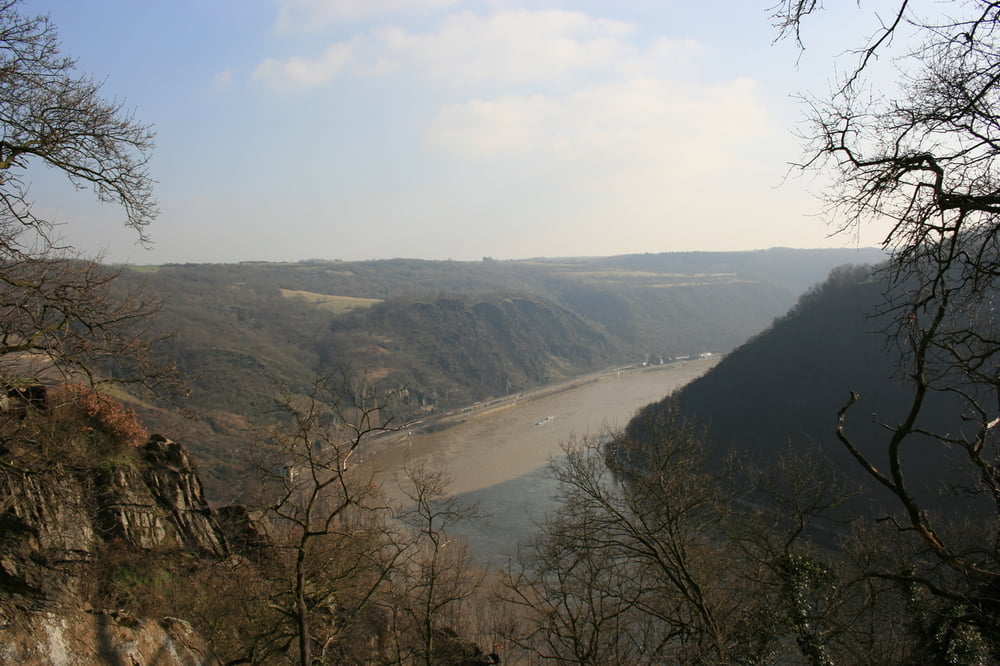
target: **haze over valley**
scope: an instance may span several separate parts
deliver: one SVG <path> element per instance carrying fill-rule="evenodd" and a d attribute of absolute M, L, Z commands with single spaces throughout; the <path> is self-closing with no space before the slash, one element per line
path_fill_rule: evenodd
<path fill-rule="evenodd" d="M 723 3 L 532 0 L 187 0 L 173 2 L 0 1 L 0 664 L 408 666 L 715 664 L 1000 664 L 1000 76 L 1000 6 L 987 0 Z"/>
<path fill-rule="evenodd" d="M 317 374 L 346 368 L 385 387 L 404 390 L 395 408 L 397 421 L 405 422 L 614 367 L 664 363 L 705 353 L 723 354 L 760 331 L 788 309 L 800 293 L 842 262 L 880 259 L 880 251 L 775 249 L 748 253 L 670 253 L 613 257 L 520 261 L 440 262 L 397 260 L 374 262 L 303 262 L 294 264 L 174 265 L 127 270 L 122 279 L 164 299 L 154 334 L 171 335 L 160 345 L 164 360 L 177 363 L 191 392 L 183 409 L 199 416 L 195 422 L 176 422 L 169 411 L 149 410 L 144 416 L 173 433 L 193 431 L 185 438 L 199 455 L 211 497 L 230 492 L 248 462 L 244 429 L 256 420 L 265 420 L 285 392 L 305 393 Z"/>

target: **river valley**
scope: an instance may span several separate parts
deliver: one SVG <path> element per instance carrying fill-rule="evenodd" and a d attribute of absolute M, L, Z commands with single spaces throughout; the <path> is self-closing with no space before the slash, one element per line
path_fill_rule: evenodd
<path fill-rule="evenodd" d="M 404 463 L 424 463 L 431 469 L 445 469 L 452 479 L 451 489 L 461 502 L 477 504 L 483 516 L 462 522 L 455 531 L 467 539 L 481 560 L 498 565 L 516 554 L 518 544 L 533 535 L 536 525 L 554 506 L 555 483 L 548 477 L 548 461 L 560 455 L 562 444 L 572 437 L 600 434 L 603 429 L 622 428 L 639 408 L 663 397 L 709 370 L 719 359 L 715 357 L 597 375 L 591 381 L 570 383 L 564 387 L 543 389 L 494 406 L 471 410 L 459 423 L 439 432 L 404 431 L 394 444 L 381 449 L 372 460 L 382 472 L 383 487 L 391 497 L 400 498 L 397 480 Z"/>

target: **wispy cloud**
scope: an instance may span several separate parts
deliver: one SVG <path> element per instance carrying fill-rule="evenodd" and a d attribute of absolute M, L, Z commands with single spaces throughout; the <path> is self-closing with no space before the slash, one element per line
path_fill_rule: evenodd
<path fill-rule="evenodd" d="M 258 67 L 258 74 L 276 88 L 324 84 L 347 67 L 345 52 L 352 52 L 350 69 L 359 74 L 378 75 L 396 72 L 414 72 L 438 86 L 455 87 L 543 85 L 566 89 L 591 76 L 633 76 L 665 71 L 686 65 L 701 48 L 694 40 L 659 40 L 644 49 L 634 42 L 635 27 L 627 23 L 599 18 L 572 11 L 519 9 L 482 15 L 467 11 L 446 16 L 433 31 L 417 32 L 395 26 L 383 26 L 329 46 L 325 55 L 319 57 L 297 56 L 282 60 L 267 60 Z"/>
<path fill-rule="evenodd" d="M 464 12 L 450 16 L 433 33 L 415 33 L 397 28 L 386 28 L 374 34 L 384 63 L 397 67 L 417 67 L 438 84 L 466 86 L 482 83 L 504 85 L 543 83 L 550 84 L 568 83 L 575 74 L 612 68 L 639 55 L 636 48 L 626 41 L 634 28 L 626 23 L 596 18 L 577 12 L 550 10 L 533 11 L 515 10 L 487 16 Z"/>
<path fill-rule="evenodd" d="M 214 86 L 218 89 L 225 89 L 232 85 L 234 78 L 231 69 L 226 69 L 216 73 L 213 79 Z"/>
<path fill-rule="evenodd" d="M 277 88 L 323 86 L 342 74 L 395 84 L 403 77 L 421 82 L 425 99 L 437 100 L 437 110 L 423 130 L 426 148 L 443 163 L 478 175 L 482 182 L 546 183 L 538 191 L 564 193 L 562 213 L 552 209 L 546 214 L 605 220 L 627 215 L 636 225 L 649 223 L 666 209 L 692 218 L 707 213 L 721 218 L 738 217 L 739 203 L 722 205 L 713 194 L 720 182 L 761 181 L 768 178 L 757 162 L 778 142 L 764 93 L 752 78 L 706 81 L 699 76 L 699 63 L 706 47 L 690 38 L 653 38 L 633 24 L 557 9 L 496 8 L 493 13 L 455 12 L 437 18 L 431 29 L 418 30 L 400 25 L 381 25 L 332 44 L 323 56 L 264 61 L 254 76 Z"/>
<path fill-rule="evenodd" d="M 352 59 L 353 53 L 352 45 L 346 43 L 336 43 L 328 47 L 325 53 L 317 58 L 311 58 L 296 56 L 284 60 L 268 59 L 261 62 L 254 70 L 253 79 L 264 81 L 273 88 L 280 89 L 310 87 L 328 82 L 342 71 Z"/>

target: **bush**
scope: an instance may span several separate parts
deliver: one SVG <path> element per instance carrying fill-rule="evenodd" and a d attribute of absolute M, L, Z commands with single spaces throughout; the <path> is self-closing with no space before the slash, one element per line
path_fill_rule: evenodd
<path fill-rule="evenodd" d="M 46 405 L 37 409 L 28 409 L 20 414 L 9 414 L 0 420 L 0 442 L 7 457 L 17 459 L 21 465 L 46 466 L 57 462 L 79 469 L 88 469 L 113 461 L 131 464 L 135 459 L 135 450 L 148 439 L 148 433 L 140 423 L 133 410 L 89 387 L 77 384 L 66 384 L 47 391 Z"/>
<path fill-rule="evenodd" d="M 139 421 L 133 409 L 100 393 L 96 389 L 80 384 L 67 384 L 58 389 L 57 396 L 62 398 L 56 405 L 74 407 L 81 413 L 85 422 L 83 431 L 99 431 L 108 436 L 116 443 L 122 446 L 136 447 L 148 440 L 149 434 Z"/>

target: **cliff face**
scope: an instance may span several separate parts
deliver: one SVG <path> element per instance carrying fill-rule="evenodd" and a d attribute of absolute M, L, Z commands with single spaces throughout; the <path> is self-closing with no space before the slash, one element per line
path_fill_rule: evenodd
<path fill-rule="evenodd" d="M 159 620 L 131 618 L 117 613 L 100 613 L 67 610 L 59 613 L 51 612 L 26 614 L 4 623 L 0 645 L 0 664 L 49 664 L 63 666 L 147 665 L 152 666 L 198 666 L 219 664 L 201 637 L 184 621 L 172 617 Z"/>
<path fill-rule="evenodd" d="M 229 554 L 229 544 L 216 515 L 205 501 L 200 480 L 185 449 L 180 444 L 155 435 L 140 448 L 136 457 L 118 462 L 106 459 L 90 469 L 51 459 L 27 466 L 12 458 L 0 462 L 0 663 L 104 664 L 108 663 L 215 664 L 210 652 L 185 622 L 169 619 L 155 620 L 131 617 L 109 610 L 90 608 L 97 555 L 102 549 L 179 550 L 219 559 Z"/>

